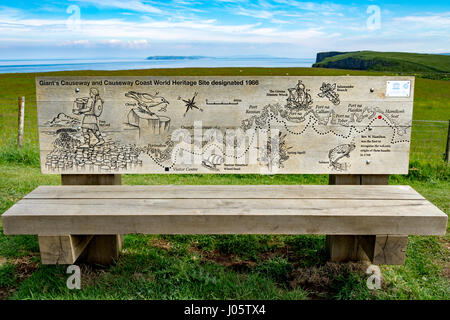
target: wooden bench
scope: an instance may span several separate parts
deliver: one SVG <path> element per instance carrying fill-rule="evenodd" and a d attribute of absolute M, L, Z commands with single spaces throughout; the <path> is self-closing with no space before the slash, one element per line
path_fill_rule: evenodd
<path fill-rule="evenodd" d="M 368 260 L 376 264 L 404 264 L 408 235 L 445 235 L 448 217 L 409 186 L 388 186 L 389 174 L 407 173 L 414 79 L 407 77 L 166 77 L 115 78 L 92 77 L 88 78 L 40 78 L 36 79 L 42 173 L 61 174 L 63 186 L 39 186 L 1 216 L 5 234 L 38 234 L 43 264 L 74 264 L 79 258 L 92 263 L 108 264 L 118 259 L 124 234 L 327 234 L 326 245 L 332 261 Z M 300 173 L 330 174 L 329 185 L 179 185 L 121 186 L 121 176 L 125 173 L 256 173 L 267 174 Z M 227 136 L 229 127 L 249 133 L 238 141 L 238 134 Z M 197 128 L 201 119 L 204 128 Z"/>

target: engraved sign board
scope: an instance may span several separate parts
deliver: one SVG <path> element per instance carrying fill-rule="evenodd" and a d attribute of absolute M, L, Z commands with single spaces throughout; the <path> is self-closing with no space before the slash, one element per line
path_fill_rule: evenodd
<path fill-rule="evenodd" d="M 414 84 L 414 77 L 361 77 L 357 76 L 327 77 L 304 76 L 214 77 L 191 76 L 181 77 L 119 77 L 97 76 L 93 77 L 41 77 L 36 79 L 41 165 L 41 172 L 61 174 L 152 173 L 235 173 L 388 174 L 406 174 L 408 170 Z"/>

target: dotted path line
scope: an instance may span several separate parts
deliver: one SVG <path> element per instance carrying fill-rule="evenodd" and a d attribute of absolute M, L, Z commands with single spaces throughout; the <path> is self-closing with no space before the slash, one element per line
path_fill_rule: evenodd
<path fill-rule="evenodd" d="M 325 132 L 321 132 L 316 128 L 317 120 L 316 118 L 311 126 L 311 124 L 313 117 L 310 115 L 307 123 L 301 131 L 297 132 L 293 131 L 289 128 L 287 123 L 284 119 L 280 120 L 275 116 L 271 112 L 266 122 L 268 126 L 268 131 L 272 130 L 271 129 L 271 120 L 274 120 L 281 124 L 283 124 L 286 130 L 291 134 L 296 135 L 300 135 L 304 133 L 308 127 L 312 127 L 315 132 L 320 135 L 326 135 L 330 133 L 334 134 L 336 136 L 341 137 L 347 139 L 351 137 L 353 131 L 360 134 L 369 129 L 376 120 L 383 120 L 387 125 L 393 129 L 393 134 L 391 140 L 392 144 L 411 142 L 407 139 L 394 141 L 397 134 L 397 128 L 394 126 L 383 117 L 379 116 L 372 119 L 367 126 L 365 126 L 362 130 L 358 130 L 354 125 L 345 128 L 350 128 L 348 135 L 340 134 L 332 130 L 329 130 Z M 154 162 L 158 165 L 163 168 L 167 171 L 172 168 L 173 168 L 176 163 L 177 152 L 181 150 L 188 152 L 195 155 L 203 156 L 208 149 L 212 147 L 217 147 L 223 154 L 223 146 L 216 144 L 212 144 L 207 146 L 205 150 L 200 153 L 196 152 L 180 147 L 176 153 L 175 154 L 175 158 L 172 164 L 168 167 L 167 167 L 159 162 L 150 154 L 149 155 Z M 248 151 L 252 145 L 256 134 L 256 130 L 252 136 L 249 144 L 245 150 L 241 155 L 229 155 L 225 154 L 225 157 L 232 158 L 236 160 L 245 156 Z M 256 129 L 261 130 L 263 128 L 257 125 Z"/>

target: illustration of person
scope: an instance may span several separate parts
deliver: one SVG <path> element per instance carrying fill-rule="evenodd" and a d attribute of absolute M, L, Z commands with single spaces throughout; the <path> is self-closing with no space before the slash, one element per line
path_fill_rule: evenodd
<path fill-rule="evenodd" d="M 83 116 L 82 123 L 81 127 L 84 140 L 84 144 L 79 147 L 84 148 L 88 148 L 94 146 L 99 146 L 104 144 L 105 142 L 99 129 L 99 125 L 98 118 L 102 114 L 103 108 L 103 101 L 100 97 L 99 92 L 97 88 L 91 88 L 90 90 L 89 97 L 81 98 L 77 98 L 75 102 L 77 105 L 81 105 L 81 108 L 75 108 L 73 111 L 74 114 L 82 114 Z M 96 144 L 91 142 L 91 134 L 95 136 L 97 140 Z"/>

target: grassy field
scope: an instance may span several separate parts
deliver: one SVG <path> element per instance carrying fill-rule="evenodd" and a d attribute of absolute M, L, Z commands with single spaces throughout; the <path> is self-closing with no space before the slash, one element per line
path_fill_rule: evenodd
<path fill-rule="evenodd" d="M 108 267 L 82 265 L 82 290 L 67 290 L 65 268 L 60 266 L 42 266 L 39 261 L 37 236 L 5 236 L 0 229 L 0 299 L 324 299 L 450 299 L 450 271 L 449 237 L 409 237 L 406 266 L 382 266 L 383 282 L 382 289 L 370 291 L 366 285 L 365 264 L 334 264 L 326 262 L 325 236 L 209 236 L 127 235 L 120 259 L 116 265 Z M 0 174 L 0 214 L 38 185 L 60 185 L 59 175 L 44 175 L 40 174 L 37 140 L 34 74 L 0 75 Z M 124 175 L 123 184 L 327 184 L 327 175 L 291 175 L 269 176 L 245 175 Z M 404 176 L 391 176 L 390 184 L 409 184 L 448 214 L 450 210 L 448 196 L 450 189 L 449 168 L 438 156 L 427 162 L 412 158 L 410 175 Z M 384 73 L 339 70 L 291 68 L 287 69 L 228 68 L 224 69 L 185 69 L 118 71 L 86 71 L 51 73 L 61 75 L 296 75 L 379 75 Z M 417 79 L 415 92 L 414 119 L 445 120 L 450 112 L 450 82 L 422 79 Z M 26 144 L 20 151 L 15 147 L 17 96 L 26 95 L 27 103 L 26 126 Z M 429 146 L 428 152 L 433 152 L 434 146 Z"/>
<path fill-rule="evenodd" d="M 364 69 L 374 71 L 386 71 L 406 73 L 417 73 L 429 76 L 434 73 L 442 75 L 435 75 L 448 80 L 450 71 L 450 55 L 426 54 L 395 52 L 358 51 L 329 57 L 318 63 L 314 64 L 315 67 L 335 68 L 340 64 L 339 68 L 354 69 L 363 69 L 358 67 L 358 62 L 369 63 Z"/>

